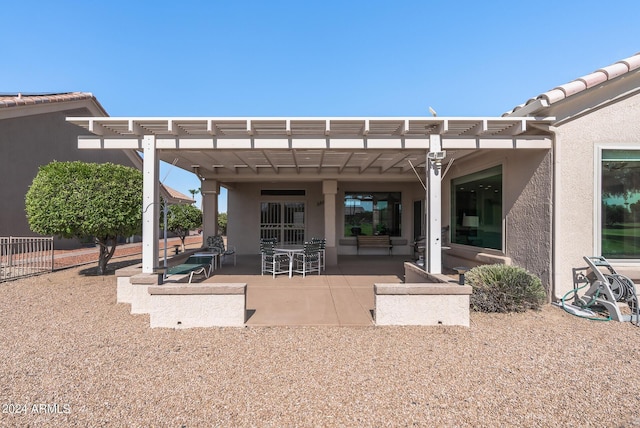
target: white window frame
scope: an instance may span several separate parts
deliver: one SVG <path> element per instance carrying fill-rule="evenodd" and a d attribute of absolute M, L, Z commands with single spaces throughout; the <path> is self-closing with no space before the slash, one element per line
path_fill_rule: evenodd
<path fill-rule="evenodd" d="M 602 226 L 601 228 L 602 216 L 601 208 L 602 206 L 602 156 L 603 150 L 613 150 L 636 151 L 640 152 L 640 145 L 626 145 L 618 143 L 612 144 L 599 144 L 594 146 L 594 183 L 593 216 L 593 240 L 594 244 L 593 255 L 602 255 Z M 636 259 L 607 259 L 611 262 L 615 263 L 620 266 L 640 266 L 640 256 Z"/>
<path fill-rule="evenodd" d="M 471 249 L 474 251 L 500 255 L 507 255 L 507 233 L 505 209 L 505 198 L 507 190 L 508 176 L 508 163 L 506 158 L 501 158 L 494 161 L 471 165 L 458 173 L 455 177 L 451 177 L 448 182 L 450 199 L 448 208 L 449 222 L 449 247 Z M 501 206 L 501 241 L 502 250 L 483 247 L 478 247 L 466 244 L 453 243 L 453 226 L 451 222 L 453 203 L 452 195 L 453 181 L 456 179 L 471 175 L 481 171 L 493 168 L 501 165 L 502 183 Z"/>

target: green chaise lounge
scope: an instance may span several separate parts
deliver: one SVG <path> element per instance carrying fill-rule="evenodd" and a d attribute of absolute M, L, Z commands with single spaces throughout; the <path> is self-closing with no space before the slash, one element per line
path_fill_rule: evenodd
<path fill-rule="evenodd" d="M 194 274 L 204 274 L 206 278 L 210 277 L 212 269 L 214 256 L 203 256 L 190 256 L 184 263 L 168 268 L 167 275 L 189 274 L 189 282 L 191 284 Z"/>

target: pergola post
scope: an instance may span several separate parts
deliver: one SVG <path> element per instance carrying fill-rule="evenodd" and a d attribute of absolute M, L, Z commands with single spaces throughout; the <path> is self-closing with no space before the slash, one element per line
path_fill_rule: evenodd
<path fill-rule="evenodd" d="M 203 220 L 202 234 L 203 240 L 203 244 L 206 244 L 206 240 L 208 236 L 214 236 L 218 234 L 218 196 L 220 187 L 218 181 L 214 180 L 204 180 L 201 187 Z"/>
<path fill-rule="evenodd" d="M 142 144 L 144 157 L 143 162 L 143 214 L 142 237 L 143 241 L 142 252 L 142 257 L 143 273 L 152 273 L 157 266 L 159 258 L 158 254 L 159 218 L 160 203 L 159 202 L 159 159 L 156 148 L 156 139 L 154 135 L 145 135 L 142 139 Z"/>
<path fill-rule="evenodd" d="M 441 166 L 443 157 L 441 137 L 439 134 L 433 134 L 429 136 L 430 140 L 429 151 L 427 154 L 428 178 L 427 194 L 428 206 L 426 225 L 427 229 L 426 254 L 425 267 L 427 271 L 434 274 L 438 274 L 442 273 L 441 233 Z"/>
<path fill-rule="evenodd" d="M 337 184 L 337 180 L 324 180 L 323 183 L 324 205 L 324 235 L 326 242 L 325 253 L 326 261 L 326 265 L 334 266 L 337 265 L 336 231 L 336 204 Z"/>

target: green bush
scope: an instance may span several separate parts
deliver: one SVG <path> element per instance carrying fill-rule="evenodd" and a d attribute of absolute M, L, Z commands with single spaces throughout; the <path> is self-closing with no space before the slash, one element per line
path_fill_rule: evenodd
<path fill-rule="evenodd" d="M 539 278 L 520 267 L 505 265 L 496 264 L 492 265 L 482 265 L 469 270 L 466 274 L 466 283 L 474 288 L 470 300 L 471 309 L 478 312 L 495 312 L 499 313 L 518 312 L 523 312 L 529 309 L 539 309 L 546 300 L 546 293 Z"/>

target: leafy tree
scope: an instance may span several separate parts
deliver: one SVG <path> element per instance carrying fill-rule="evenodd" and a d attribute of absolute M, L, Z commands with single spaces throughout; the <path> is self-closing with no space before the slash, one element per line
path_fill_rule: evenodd
<path fill-rule="evenodd" d="M 185 248 L 185 239 L 188 235 L 190 231 L 199 228 L 202 224 L 202 213 L 198 208 L 193 205 L 183 204 L 178 204 L 168 206 L 167 225 L 167 229 L 181 238 L 182 248 L 183 252 Z M 164 227 L 163 213 L 161 213 L 161 227 Z"/>
<path fill-rule="evenodd" d="M 195 195 L 200 193 L 200 189 L 189 189 L 189 191 L 192 195 L 192 198 L 195 199 Z"/>
<path fill-rule="evenodd" d="M 125 237 L 140 233 L 142 221 L 142 201 L 143 177 L 141 172 L 133 168 L 109 163 L 102 164 L 79 162 L 54 162 L 40 168 L 26 195 L 26 209 L 29 225 L 34 232 L 45 235 L 54 235 L 66 238 L 75 238 L 84 239 L 92 237 L 99 246 L 98 274 L 106 274 L 106 266 L 115 251 L 119 237 Z"/>
<path fill-rule="evenodd" d="M 227 230 L 227 214 L 226 212 L 224 213 L 219 213 L 218 216 L 218 223 L 219 233 L 223 235 L 225 235 Z"/>

